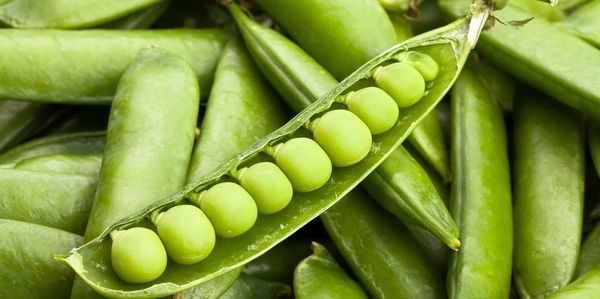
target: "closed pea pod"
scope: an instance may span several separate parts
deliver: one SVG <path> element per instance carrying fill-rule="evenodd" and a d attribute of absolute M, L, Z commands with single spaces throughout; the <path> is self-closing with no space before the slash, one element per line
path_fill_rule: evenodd
<path fill-rule="evenodd" d="M 167 0 L 165 1 L 161 1 L 147 8 L 143 9 L 101 25 L 98 27 L 104 28 L 111 29 L 144 29 L 150 27 L 168 8 L 172 2 L 172 0 Z"/>
<path fill-rule="evenodd" d="M 551 294 L 544 298 L 553 299 L 562 299 L 597 298 L 600 294 L 600 266 L 595 266 L 586 273 L 581 276 L 576 280 L 572 282 L 566 286 Z"/>
<path fill-rule="evenodd" d="M 360 285 L 351 279 L 332 257 L 324 246 L 313 241 L 312 246 L 313 254 L 300 262 L 294 272 L 294 291 L 295 297 L 299 299 L 310 298 L 368 298 L 360 286 Z"/>
<path fill-rule="evenodd" d="M 449 298 L 507 298 L 510 290 L 513 242 L 512 215 L 509 166 L 504 127 L 501 110 L 494 101 L 491 95 L 472 70 L 464 68 L 452 91 L 451 105 L 452 139 L 451 163 L 452 167 L 451 212 L 458 226 L 462 240 L 460 251 L 451 254 L 447 286 Z"/>
<path fill-rule="evenodd" d="M 411 127 L 430 111 L 448 89 L 470 50 L 467 38 L 468 26 L 467 21 L 463 20 L 436 31 L 415 38 L 385 53 L 358 69 L 355 74 L 344 81 L 289 122 L 245 150 L 206 176 L 182 188 L 177 192 L 114 224 L 98 237 L 61 258 L 69 263 L 80 276 L 97 291 L 107 296 L 130 297 L 138 297 L 151 292 L 155 296 L 167 294 L 181 284 L 191 287 L 209 280 L 235 268 L 263 253 L 321 213 L 350 191 L 358 182 L 378 165 L 406 136 Z M 361 162 L 346 168 L 333 168 L 330 181 L 335 181 L 335 184 L 326 184 L 316 192 L 296 193 L 287 208 L 278 213 L 258 218 L 256 224 L 247 232 L 235 238 L 217 240 L 213 253 L 200 263 L 187 266 L 188 271 L 181 273 L 181 268 L 169 265 L 162 276 L 150 284 L 140 285 L 127 284 L 102 267 L 92 266 L 109 262 L 101 252 L 108 253 L 110 240 L 106 236 L 112 231 L 144 223 L 151 212 L 174 205 L 181 204 L 188 198 L 193 197 L 214 185 L 231 177 L 232 171 L 259 161 L 268 147 L 274 147 L 305 134 L 303 127 L 318 114 L 331 108 L 337 98 L 346 93 L 366 75 L 401 49 L 418 49 L 434 56 L 440 63 L 440 74 L 425 96 L 415 105 L 405 110 L 394 127 L 382 134 L 373 137 L 374 145 L 378 146 L 378 151 L 372 151 Z M 457 39 L 456 33 L 463 38 Z M 229 6 L 234 11 L 233 4 Z"/>
<path fill-rule="evenodd" d="M 597 16 L 600 11 L 600 1 L 591 1 L 579 7 L 575 11 L 570 14 L 561 22 L 556 25 L 570 32 L 598 48 L 600 48 L 600 25 Z"/>
<path fill-rule="evenodd" d="M 515 235 L 514 260 L 514 275 L 517 288 L 522 297 L 533 298 L 540 298 L 564 286 L 571 280 L 577 264 L 582 228 L 585 154 L 582 122 L 574 112 L 546 97 L 531 92 L 524 94 L 516 100 L 514 111 L 514 158 L 514 231 Z M 560 241 L 560 246 L 555 245 Z"/>
<path fill-rule="evenodd" d="M 53 154 L 49 155 L 44 155 L 26 159 L 19 162 L 12 168 L 17 169 L 51 172 L 59 173 L 76 174 L 94 176 L 98 174 L 101 166 L 102 156 L 97 154 L 84 155 L 62 154 Z"/>
<path fill-rule="evenodd" d="M 593 229 L 588 235 L 582 244 L 577 266 L 576 271 L 574 277 L 577 278 L 588 272 L 596 266 L 600 264 L 600 225 L 596 225 Z"/>

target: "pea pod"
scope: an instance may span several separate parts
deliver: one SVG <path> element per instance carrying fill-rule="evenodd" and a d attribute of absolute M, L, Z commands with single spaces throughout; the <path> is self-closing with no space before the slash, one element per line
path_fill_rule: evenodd
<path fill-rule="evenodd" d="M 597 298 L 600 294 L 600 266 L 596 266 L 590 270 L 579 278 L 563 288 L 551 294 L 544 298 L 553 299 L 564 299 Z"/>
<path fill-rule="evenodd" d="M 4 168 L 13 166 L 23 160 L 39 156 L 54 154 L 99 154 L 103 151 L 105 140 L 105 132 L 84 132 L 44 137 L 30 141 L 14 148 L 0 155 L 0 164 Z"/>
<path fill-rule="evenodd" d="M 489 31 L 482 33 L 478 46 L 478 50 L 493 63 L 515 77 L 548 94 L 557 100 L 596 119 L 600 119 L 600 86 L 594 79 L 600 66 L 600 51 L 576 37 L 557 29 L 554 25 L 539 19 L 533 19 L 521 28 L 517 29 L 510 26 L 495 26 Z M 467 12 L 470 1 L 438 0 L 439 7 L 447 14 L 454 17 L 459 17 Z M 502 10 L 495 12 L 496 17 L 503 20 L 522 20 L 530 18 L 530 15 L 508 5 Z"/>
<path fill-rule="evenodd" d="M 248 263 L 244 269 L 244 273 L 264 280 L 281 282 L 291 284 L 293 283 L 293 273 L 295 268 L 300 261 L 311 254 L 309 243 L 311 242 L 308 238 L 298 237 L 295 235 L 280 243 L 264 254 Z"/>
<path fill-rule="evenodd" d="M 82 237 L 77 235 L 60 230 L 39 225 L 6 219 L 0 219 L 0 270 L 0 297 L 5 298 L 25 299 L 38 298 L 50 298 L 63 299 L 68 297 L 74 276 L 69 268 L 53 259 L 54 254 L 82 244 Z"/>
<path fill-rule="evenodd" d="M 79 234 L 83 233 L 89 213 L 98 179 L 96 175 L 64 174 L 13 169 L 0 169 L 0 214 L 0 218 L 11 219 L 35 223 L 60 229 Z"/>
<path fill-rule="evenodd" d="M 367 298 L 360 285 L 350 278 L 347 273 L 343 270 L 329 253 L 325 247 L 313 241 L 312 246 L 313 254 L 300 262 L 297 266 L 294 272 L 294 291 L 295 297 L 299 299 L 308 298 Z"/>
<path fill-rule="evenodd" d="M 303 52 L 277 33 L 253 22 L 244 15 L 233 10 L 233 15 L 237 22 L 249 48 L 259 65 L 270 80 L 278 89 L 291 107 L 298 111 L 305 106 L 330 85 L 335 81 L 331 76 Z M 416 200 L 418 202 L 403 204 L 408 209 L 404 215 L 413 216 L 417 222 L 433 232 L 451 247 L 456 249 L 459 243 L 456 229 L 450 216 L 439 197 L 435 197 L 435 191 L 428 198 L 427 204 L 420 203 L 421 198 L 414 197 L 402 198 L 407 201 Z M 402 180 L 394 179 L 394 171 L 384 171 L 385 175 L 382 180 L 389 185 L 388 189 L 402 190 L 404 186 Z M 393 169 L 393 165 L 402 163 L 399 158 L 404 153 L 394 154 L 389 156 L 384 164 L 392 166 L 387 169 Z M 382 186 L 378 186 L 371 189 L 377 189 Z"/>
<path fill-rule="evenodd" d="M 283 283 L 266 281 L 243 273 L 240 277 L 222 296 L 217 298 L 221 299 L 276 299 L 291 298 L 291 291 L 289 286 Z M 198 298 L 197 296 L 192 298 Z"/>
<path fill-rule="evenodd" d="M 600 48 L 600 22 L 597 17 L 600 12 L 600 1 L 590 1 L 590 2 L 577 8 L 574 12 L 568 15 L 569 16 L 557 25 L 591 44 L 597 48 Z"/>
<path fill-rule="evenodd" d="M 310 0 L 294 1 L 259 1 L 257 3 L 305 49 L 307 53 L 313 57 L 339 80 L 349 76 L 358 65 L 363 64 L 384 49 L 391 47 L 396 44 L 398 39 L 389 29 L 389 20 L 374 1 L 351 0 L 319 1 Z M 440 173 L 448 181 L 448 157 L 443 138 L 440 133 L 439 123 L 431 116 L 417 126 L 408 140 Z M 335 81 L 328 78 L 321 85 L 331 82 L 331 87 L 326 89 L 333 88 Z M 315 22 L 324 17 L 328 18 L 328 22 Z M 408 24 L 396 24 L 403 27 L 408 29 Z M 314 24 L 315 28 L 306 28 Z M 319 34 L 311 34 L 317 30 Z M 319 93 L 320 88 L 314 92 Z M 312 97 L 311 101 L 318 97 Z"/>
<path fill-rule="evenodd" d="M 439 272 L 433 271 L 430 261 L 403 225 L 391 215 L 382 210 L 369 196 L 359 189 L 355 189 L 337 204 L 322 214 L 321 218 L 328 232 L 347 263 L 366 289 L 372 298 L 443 298 L 445 294 L 443 286 L 443 280 Z"/>
<path fill-rule="evenodd" d="M 229 290 L 237 281 L 240 275 L 242 270 L 240 267 L 229 272 L 217 277 L 210 280 L 198 286 L 173 295 L 173 299 L 188 299 L 203 298 L 218 298 Z"/>
<path fill-rule="evenodd" d="M 600 225 L 596 225 L 586 238 L 582 244 L 578 262 L 576 270 L 574 277 L 579 277 L 583 275 L 591 270 L 598 265 L 600 265 Z"/>
<path fill-rule="evenodd" d="M 547 3 L 537 0 L 527 0 L 523 1 L 513 1 L 508 3 L 509 6 L 516 8 L 522 11 L 527 13 L 536 18 L 540 18 L 545 20 L 549 22 L 554 22 L 562 20 L 565 18 L 565 14 L 562 9 L 557 6 L 552 6 Z"/>
<path fill-rule="evenodd" d="M 505 130 L 501 111 L 486 88 L 471 69 L 464 68 L 452 91 L 451 112 L 452 145 L 451 156 L 452 173 L 451 200 L 451 211 L 460 231 L 462 243 L 460 251 L 451 254 L 448 277 L 448 294 L 450 298 L 508 298 L 510 289 L 513 242 L 512 216 L 510 178 Z"/>
<path fill-rule="evenodd" d="M 0 101 L 0 153 L 26 138 L 42 124 L 45 120 L 45 115 L 49 109 L 46 105 L 37 103 L 31 103 L 3 100 L 5 101 Z"/>
<path fill-rule="evenodd" d="M 382 162 L 392 150 L 400 144 L 410 129 L 430 111 L 449 88 L 463 64 L 471 45 L 467 38 L 476 36 L 484 17 L 475 19 L 470 34 L 468 20 L 462 20 L 440 29 L 414 38 L 387 51 L 366 64 L 289 122 L 256 143 L 203 178 L 187 185 L 176 193 L 111 226 L 96 238 L 85 245 L 60 258 L 69 263 L 82 279 L 97 291 L 107 296 L 136 297 L 152 294 L 158 296 L 170 293 L 184 286 L 189 287 L 199 284 L 242 265 L 270 249 L 331 206 L 358 184 L 365 176 Z M 205 189 L 223 180 L 240 166 L 256 161 L 261 152 L 270 150 L 275 144 L 293 136 L 305 134 L 304 127 L 316 114 L 330 108 L 336 98 L 357 84 L 375 68 L 395 54 L 406 49 L 421 51 L 430 55 L 440 63 L 440 73 L 429 89 L 427 94 L 416 104 L 403 110 L 397 123 L 388 131 L 373 137 L 373 145 L 379 150 L 370 152 L 361 162 L 349 167 L 333 169 L 331 179 L 316 192 L 296 193 L 286 209 L 273 215 L 261 216 L 249 231 L 235 238 L 218 240 L 212 253 L 200 263 L 186 266 L 185 275 L 179 274 L 182 268 L 176 265 L 168 265 L 164 274 L 152 283 L 128 284 L 118 278 L 110 268 L 109 252 L 110 242 L 108 235 L 111 231 L 142 223 L 154 212 L 182 202 L 188 198 L 193 200 Z M 241 14 L 239 7 L 230 5 L 233 13 Z"/>
<path fill-rule="evenodd" d="M 116 29 L 144 29 L 149 27 L 165 12 L 172 2 L 171 0 L 165 0 L 167 1 L 162 1 L 149 7 L 112 21 L 102 24 L 99 28 Z"/>
<path fill-rule="evenodd" d="M 9 29 L 0 31 L 0 51 L 7 51 L 0 58 L 0 68 L 4 71 L 0 75 L 0 98 L 41 102 L 94 104 L 109 104 L 113 98 L 119 78 L 131 63 L 141 47 L 157 46 L 182 57 L 190 64 L 198 77 L 200 88 L 204 91 L 209 90 L 216 64 L 229 35 L 224 31 L 216 29 L 190 30 L 185 29 L 120 31 L 114 30 L 84 30 L 80 31 L 58 30 L 28 30 Z"/>
<path fill-rule="evenodd" d="M 31 158 L 21 161 L 14 166 L 14 169 L 18 169 L 49 172 L 74 174 L 94 176 L 98 175 L 102 159 L 102 155 L 66 155 L 57 154 L 53 155 L 48 155 Z"/>
<path fill-rule="evenodd" d="M 514 225 L 514 280 L 520 295 L 526 298 L 540 298 L 566 285 L 571 279 L 576 268 L 582 231 L 585 159 L 585 152 L 582 122 L 574 112 L 546 97 L 533 93 L 526 93 L 516 101 L 514 112 Z M 556 240 L 560 240 L 560 246 L 556 246 Z"/>
<path fill-rule="evenodd" d="M 138 0 L 122 2 L 123 1 L 84 1 L 86 2 L 63 0 L 51 0 L 42 2 L 33 0 L 7 0 L 0 4 L 0 21 L 12 27 L 19 28 L 64 28 L 66 29 L 92 27 L 118 18 L 148 7 L 154 4 L 161 2 L 163 0 Z"/>

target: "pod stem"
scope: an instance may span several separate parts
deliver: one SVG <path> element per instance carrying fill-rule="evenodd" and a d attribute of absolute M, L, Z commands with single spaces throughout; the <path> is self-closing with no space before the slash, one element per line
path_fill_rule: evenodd
<path fill-rule="evenodd" d="M 193 193 L 188 194 L 187 198 L 193 203 L 197 206 L 200 207 L 200 204 L 203 197 L 207 190 L 204 190 L 199 193 L 191 192 Z"/>
<path fill-rule="evenodd" d="M 340 96 L 335 99 L 336 102 L 341 103 L 347 106 L 349 105 L 348 101 L 349 97 L 356 91 L 352 91 L 350 92 Z"/>
<path fill-rule="evenodd" d="M 281 147 L 282 145 L 283 147 L 283 143 L 280 143 L 274 146 L 268 146 L 264 147 L 262 151 L 271 157 L 271 158 L 276 159 L 277 155 L 278 152 Z"/>
<path fill-rule="evenodd" d="M 115 240 L 119 235 L 123 233 L 123 231 L 122 230 L 118 230 L 114 229 L 116 230 L 112 230 L 109 234 L 112 240 Z"/>
<path fill-rule="evenodd" d="M 320 120 L 320 116 L 319 118 L 315 118 L 315 119 L 306 123 L 305 123 L 304 127 L 308 130 L 312 132 L 313 132 L 316 126 Z"/>
<path fill-rule="evenodd" d="M 153 223 L 156 227 L 157 223 L 163 215 L 163 211 L 162 213 L 160 209 L 159 209 L 152 211 L 149 217 L 152 223 Z"/>
<path fill-rule="evenodd" d="M 230 172 L 233 177 L 238 181 L 241 181 L 244 174 L 248 168 L 246 167 L 243 168 L 238 170 L 237 168 L 232 169 Z"/>

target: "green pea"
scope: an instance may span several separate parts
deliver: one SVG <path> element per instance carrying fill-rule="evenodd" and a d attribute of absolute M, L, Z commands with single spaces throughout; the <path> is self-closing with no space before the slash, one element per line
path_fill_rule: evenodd
<path fill-rule="evenodd" d="M 425 81 L 430 81 L 434 80 L 437 76 L 439 71 L 439 66 L 435 60 L 430 56 L 426 54 L 420 52 L 414 51 L 409 51 L 405 52 L 401 52 L 393 57 L 400 62 L 404 62 L 411 66 L 420 73 Z"/>
<path fill-rule="evenodd" d="M 316 142 L 308 138 L 301 137 L 291 139 L 284 143 L 277 146 L 275 150 L 275 155 L 276 163 L 291 181 L 294 190 L 298 192 L 309 192 L 317 189 L 325 185 L 331 176 L 332 170 L 332 166 L 330 158 Z"/>
<path fill-rule="evenodd" d="M 359 117 L 348 110 L 333 110 L 326 113 L 321 117 L 312 122 L 312 128 L 315 140 L 325 151 L 331 159 L 333 166 L 340 167 L 346 167 L 358 163 L 369 153 L 372 143 L 372 137 L 369 129 L 365 123 L 363 123 Z"/>
<path fill-rule="evenodd" d="M 165 245 L 168 256 L 177 263 L 187 265 L 196 263 L 204 259 L 210 254 L 214 247 L 216 238 L 214 229 L 211 223 L 204 213 L 198 207 L 191 205 L 180 205 L 171 208 L 165 212 L 158 215 L 156 223 L 157 231 L 160 238 Z"/>
<path fill-rule="evenodd" d="M 376 87 L 369 87 L 348 93 L 347 95 L 343 96 L 342 101 L 347 104 L 349 110 L 360 118 L 368 127 L 372 135 L 383 133 L 392 128 L 398 119 L 399 111 L 397 104 L 388 94 L 381 89 Z"/>
<path fill-rule="evenodd" d="M 293 194 L 293 188 L 290 181 L 281 170 L 281 169 L 271 162 L 260 162 L 249 167 L 241 169 L 239 173 L 239 179 L 242 186 L 253 198 L 257 206 L 259 214 L 272 214 L 282 210 L 288 205 L 292 198 Z"/>
<path fill-rule="evenodd" d="M 167 257 L 164 246 L 156 233 L 149 229 L 140 227 L 135 227 L 130 229 L 111 233 L 113 240 L 111 250 L 111 260 L 112 266 L 117 275 L 123 280 L 132 283 L 142 283 L 149 282 L 159 277 L 164 272 L 167 262 Z"/>
<path fill-rule="evenodd" d="M 407 63 L 398 62 L 385 66 L 376 68 L 373 72 L 373 77 L 377 86 L 381 88 L 389 94 L 396 102 L 400 108 L 408 107 L 414 104 L 424 95 L 425 87 L 425 82 L 420 73 Z"/>
<path fill-rule="evenodd" d="M 249 230 L 254 224 L 257 218 L 257 207 L 251 195 L 239 185 L 231 182 L 223 182 L 215 185 L 200 195 L 199 201 L 201 210 L 205 213 L 212 224 L 218 236 L 225 238 L 230 238 L 238 236 Z"/>

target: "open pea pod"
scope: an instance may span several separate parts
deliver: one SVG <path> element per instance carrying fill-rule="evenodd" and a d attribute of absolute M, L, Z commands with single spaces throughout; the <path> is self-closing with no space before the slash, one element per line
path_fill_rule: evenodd
<path fill-rule="evenodd" d="M 448 91 L 458 75 L 481 29 L 489 11 L 484 7 L 484 12 L 470 19 L 462 19 L 446 26 L 413 38 L 386 51 L 360 67 L 351 75 L 280 128 L 256 143 L 211 173 L 184 187 L 178 192 L 111 226 L 95 239 L 63 256 L 57 258 L 68 263 L 83 280 L 104 296 L 125 298 L 149 296 L 162 296 L 200 284 L 246 263 L 267 251 L 333 205 L 353 188 L 383 161 L 408 135 L 415 126 L 429 113 Z M 362 161 L 346 168 L 334 168 L 330 179 L 324 186 L 314 191 L 305 193 L 295 193 L 291 202 L 283 211 L 270 215 L 261 215 L 251 229 L 239 237 L 227 239 L 218 238 L 212 253 L 200 263 L 185 266 L 169 263 L 164 273 L 157 279 L 149 283 L 133 284 L 124 282 L 117 277 L 111 266 L 110 255 L 111 240 L 109 236 L 111 231 L 127 227 L 146 224 L 152 213 L 197 197 L 199 193 L 216 183 L 226 180 L 240 166 L 256 161 L 264 150 L 293 136 L 301 136 L 307 134 L 303 127 L 316 115 L 332 107 L 336 98 L 360 84 L 365 84 L 374 68 L 392 60 L 393 55 L 406 50 L 415 50 L 428 54 L 438 62 L 440 69 L 438 77 L 431 83 L 425 96 L 417 104 L 401 110 L 398 120 L 392 128 L 384 133 L 373 136 L 373 147 Z"/>

